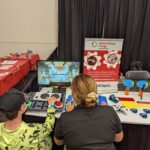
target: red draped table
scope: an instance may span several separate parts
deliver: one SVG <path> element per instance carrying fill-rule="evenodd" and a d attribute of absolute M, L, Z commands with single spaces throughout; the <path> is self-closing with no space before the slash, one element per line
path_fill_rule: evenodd
<path fill-rule="evenodd" d="M 28 60 L 29 61 L 30 69 L 31 70 L 35 70 L 36 68 L 36 63 L 39 59 L 40 60 L 39 54 L 35 54 L 29 55 L 25 53 L 23 53 L 19 54 L 15 55 L 17 54 L 11 54 L 8 56 L 1 58 L 0 59 L 1 60 Z"/>
<path fill-rule="evenodd" d="M 23 77 L 27 75 L 30 70 L 30 65 L 28 60 L 19 60 L 13 61 L 16 63 L 12 64 L 9 64 L 11 63 L 7 60 L 2 61 L 4 62 L 0 62 L 0 95 L 4 94 L 6 92 L 20 81 Z M 7 63 L 8 61 L 8 65 Z"/>

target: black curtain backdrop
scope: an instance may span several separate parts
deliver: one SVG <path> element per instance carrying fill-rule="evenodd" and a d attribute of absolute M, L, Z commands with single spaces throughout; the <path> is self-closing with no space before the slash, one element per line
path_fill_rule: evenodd
<path fill-rule="evenodd" d="M 121 69 L 122 72 L 125 72 L 130 69 L 130 64 L 135 61 L 142 61 L 144 68 L 150 71 L 150 58 L 149 60 L 150 53 L 148 49 L 150 48 L 149 40 L 150 36 L 149 32 L 150 30 L 148 27 L 150 23 L 150 18 L 149 20 L 150 14 L 150 3 L 146 0 L 106 0 L 105 3 L 105 16 L 104 37 L 107 38 L 123 38 L 124 40 L 123 50 L 122 54 Z"/>
<path fill-rule="evenodd" d="M 59 28 L 58 52 L 58 58 L 64 60 L 80 60 L 82 64 L 83 60 L 84 44 L 84 38 L 87 37 L 95 37 L 100 38 L 102 37 L 104 13 L 103 15 L 103 0 L 59 0 Z"/>
<path fill-rule="evenodd" d="M 122 55 L 120 71 L 124 73 L 130 69 L 130 64 L 135 61 L 142 61 L 143 65 L 146 70 L 150 71 L 150 27 L 150 2 L 147 0 L 58 0 L 59 8 L 59 29 L 58 52 L 58 58 L 64 60 L 81 60 L 81 64 L 83 62 L 84 44 L 84 38 L 90 37 L 93 38 L 123 38 L 124 40 Z"/>

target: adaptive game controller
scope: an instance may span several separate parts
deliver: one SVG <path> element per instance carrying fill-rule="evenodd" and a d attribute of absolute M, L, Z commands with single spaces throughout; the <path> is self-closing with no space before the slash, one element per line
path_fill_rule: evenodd
<path fill-rule="evenodd" d="M 62 96 L 62 94 L 61 93 L 57 93 L 43 92 L 45 93 L 41 92 L 36 92 L 34 96 L 33 95 L 32 104 L 28 109 L 28 110 L 37 111 L 46 111 L 48 107 L 48 105 L 47 98 L 52 97 L 56 97 L 57 101 L 55 102 L 56 112 L 59 111 L 57 112 L 61 112 L 63 107 Z"/>
<path fill-rule="evenodd" d="M 62 95 L 61 93 L 57 93 L 43 92 L 36 92 L 34 96 L 33 95 L 33 100 L 46 101 L 47 101 L 47 98 L 52 97 L 56 97 L 59 101 L 61 99 Z"/>

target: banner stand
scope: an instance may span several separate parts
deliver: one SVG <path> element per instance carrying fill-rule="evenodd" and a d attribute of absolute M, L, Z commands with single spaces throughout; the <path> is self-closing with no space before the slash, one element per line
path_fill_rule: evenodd
<path fill-rule="evenodd" d="M 117 92 L 118 90 L 118 80 L 120 65 L 121 53 L 122 51 L 123 39 L 111 39 L 91 38 L 85 38 L 84 58 L 83 73 L 91 75 L 96 81 L 97 83 L 98 89 L 98 93 L 110 93 Z"/>

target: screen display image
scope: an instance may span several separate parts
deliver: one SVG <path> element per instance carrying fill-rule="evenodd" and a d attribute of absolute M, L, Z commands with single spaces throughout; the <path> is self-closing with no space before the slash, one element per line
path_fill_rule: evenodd
<path fill-rule="evenodd" d="M 38 64 L 38 84 L 41 85 L 49 86 L 53 85 L 60 86 L 70 85 L 75 76 L 77 76 L 78 75 L 80 71 L 80 67 L 79 62 L 72 62 L 66 61 L 68 62 L 62 61 L 39 61 Z"/>

